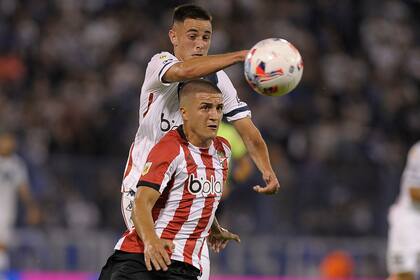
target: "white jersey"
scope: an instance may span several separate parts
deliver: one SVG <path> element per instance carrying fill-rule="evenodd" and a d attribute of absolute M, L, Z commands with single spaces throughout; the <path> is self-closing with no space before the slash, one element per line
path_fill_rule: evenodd
<path fill-rule="evenodd" d="M 420 215 L 420 203 L 415 202 L 411 199 L 409 191 L 411 187 L 415 187 L 420 188 L 420 142 L 417 142 L 410 150 L 407 157 L 407 162 L 402 176 L 400 193 L 396 202 L 393 207 L 397 207 L 398 208 L 416 212 Z M 420 223 L 420 216 L 419 218 L 419 225 Z"/>
<path fill-rule="evenodd" d="M 223 137 L 216 137 L 209 148 L 198 148 L 189 143 L 184 134 L 181 126 L 167 134 L 152 148 L 140 180 L 139 185 L 153 188 L 162 193 L 152 209 L 152 215 L 154 222 L 154 228 L 159 238 L 173 241 L 175 248 L 170 256 L 172 260 L 176 260 L 190 264 L 201 270 L 201 258 L 204 242 L 209 233 L 223 190 L 223 185 L 227 178 L 228 166 L 231 154 L 230 144 Z M 115 249 L 133 253 L 144 253 L 144 245 L 133 227 L 127 230 L 116 245 Z"/>
<path fill-rule="evenodd" d="M 146 69 L 145 78 L 141 91 L 140 99 L 139 120 L 139 127 L 133 145 L 131 146 L 129 158 L 126 167 L 121 192 L 127 192 L 130 190 L 136 191 L 136 187 L 148 154 L 152 148 L 161 138 L 164 134 L 173 128 L 182 124 L 182 119 L 179 111 L 178 92 L 178 82 L 172 83 L 163 83 L 162 78 L 168 69 L 175 64 L 180 62 L 176 57 L 168 52 L 162 52 L 153 56 Z M 224 104 L 224 115 L 228 121 L 232 121 L 252 116 L 246 103 L 239 100 L 237 93 L 232 83 L 224 71 L 219 71 L 216 73 L 206 78 L 214 82 L 222 92 Z"/>
<path fill-rule="evenodd" d="M 0 241 L 7 242 L 10 237 L 11 232 L 10 231 L 16 218 L 18 195 L 18 188 L 23 185 L 28 183 L 28 179 L 27 170 L 25 165 L 21 158 L 16 155 L 13 155 L 8 157 L 0 156 L 0 191 L 1 189 L 0 202 L 1 207 L 0 216 Z"/>
<path fill-rule="evenodd" d="M 413 201 L 410 196 L 410 188 L 420 188 L 420 142 L 417 142 L 410 150 L 407 158 L 407 162 L 402 176 L 400 193 L 398 199 L 390 209 L 388 218 L 389 222 L 388 244 L 387 257 L 387 266 L 390 274 L 409 272 L 419 273 L 420 257 L 420 203 Z"/>

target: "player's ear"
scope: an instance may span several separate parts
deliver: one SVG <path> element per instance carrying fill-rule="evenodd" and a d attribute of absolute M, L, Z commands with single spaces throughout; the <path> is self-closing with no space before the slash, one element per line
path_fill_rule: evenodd
<path fill-rule="evenodd" d="M 187 120 L 188 122 L 188 114 L 184 107 L 180 107 L 180 111 L 183 121 Z"/>
<path fill-rule="evenodd" d="M 174 29 L 172 28 L 171 28 L 168 33 L 168 35 L 172 44 L 176 47 L 178 45 L 176 33 Z"/>

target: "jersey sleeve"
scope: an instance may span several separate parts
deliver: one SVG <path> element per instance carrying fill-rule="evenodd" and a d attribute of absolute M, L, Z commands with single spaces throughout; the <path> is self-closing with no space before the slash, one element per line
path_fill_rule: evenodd
<path fill-rule="evenodd" d="M 142 174 L 138 183 L 137 187 L 144 186 L 153 188 L 161 193 L 165 190 L 167 184 L 175 173 L 179 165 L 180 151 L 180 147 L 178 143 L 172 139 L 167 139 L 170 137 L 164 137 L 153 147 L 149 154 L 146 162 L 143 169 Z"/>
<path fill-rule="evenodd" d="M 224 107 L 223 111 L 224 115 L 229 122 L 237 120 L 248 117 L 251 117 L 251 112 L 247 104 L 239 99 L 237 92 L 233 85 L 231 81 L 224 71 L 218 71 L 217 74 L 217 78 L 218 80 L 217 85 L 221 91 L 223 95 Z"/>
<path fill-rule="evenodd" d="M 175 64 L 180 62 L 175 56 L 168 52 L 162 52 L 153 56 L 147 67 L 146 74 L 146 78 L 148 79 L 147 83 L 150 84 L 150 87 L 157 87 L 162 85 L 167 86 L 171 83 L 166 83 L 162 80 L 164 75 L 168 69 Z"/>

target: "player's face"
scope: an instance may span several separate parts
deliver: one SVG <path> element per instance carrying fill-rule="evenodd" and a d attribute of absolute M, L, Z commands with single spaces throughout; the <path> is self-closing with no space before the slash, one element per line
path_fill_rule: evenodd
<path fill-rule="evenodd" d="M 182 60 L 186 60 L 198 56 L 203 56 L 207 55 L 210 47 L 212 31 L 212 26 L 210 21 L 204 20 L 195 19 L 187 18 L 182 22 L 178 22 L 174 24 L 173 28 L 169 31 L 169 35 L 172 43 L 174 47 L 175 56 Z"/>
<path fill-rule="evenodd" d="M 187 119 L 186 123 L 197 138 L 204 144 L 204 143 L 208 144 L 210 141 L 216 137 L 218 128 L 223 115 L 223 101 L 221 93 L 211 93 L 202 92 L 195 94 L 195 98 L 192 99 L 189 107 L 185 113 Z"/>
<path fill-rule="evenodd" d="M 0 155 L 7 156 L 13 153 L 15 149 L 16 145 L 16 143 L 15 139 L 13 135 L 8 133 L 3 133 L 5 134 L 0 135 Z"/>

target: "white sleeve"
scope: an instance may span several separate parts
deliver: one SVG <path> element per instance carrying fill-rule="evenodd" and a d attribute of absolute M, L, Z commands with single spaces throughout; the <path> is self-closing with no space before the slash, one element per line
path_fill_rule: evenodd
<path fill-rule="evenodd" d="M 175 64 L 180 62 L 175 56 L 168 52 L 162 52 L 153 56 L 148 65 L 146 71 L 146 81 L 149 85 L 150 88 L 155 88 L 161 86 L 161 85 L 168 86 L 170 85 L 170 83 L 166 83 L 162 80 L 164 75 L 168 69 Z"/>
<path fill-rule="evenodd" d="M 218 71 L 217 74 L 217 85 L 221 91 L 223 95 L 224 108 L 223 109 L 224 116 L 229 122 L 237 120 L 248 117 L 251 117 L 251 112 L 247 104 L 239 99 L 237 92 L 233 85 L 231 81 L 224 71 Z"/>

